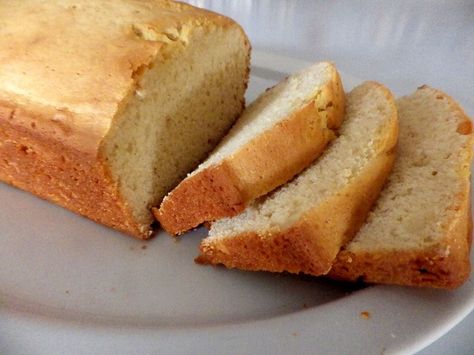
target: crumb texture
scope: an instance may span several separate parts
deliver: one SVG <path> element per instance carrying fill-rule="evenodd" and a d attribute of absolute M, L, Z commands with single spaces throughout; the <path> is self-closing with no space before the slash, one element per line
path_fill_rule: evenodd
<path fill-rule="evenodd" d="M 189 42 L 185 49 L 180 50 L 164 63 L 158 63 L 143 75 L 133 96 L 106 140 L 104 154 L 111 168 L 112 175 L 117 179 L 121 192 L 126 198 L 136 218 L 146 225 L 152 222 L 151 207 L 159 205 L 163 196 L 183 178 L 185 174 L 197 166 L 202 159 L 217 143 L 229 128 L 243 107 L 247 54 L 242 48 L 242 34 L 236 29 L 232 31 L 217 29 L 210 35 L 206 30 L 198 28 L 192 31 L 188 38 Z"/>
<path fill-rule="evenodd" d="M 291 113 L 299 109 L 319 95 L 321 91 L 321 87 L 331 80 L 334 75 L 335 69 L 331 63 L 323 62 L 314 65 L 296 74 L 290 76 L 283 81 L 260 96 L 247 108 L 231 130 L 206 161 L 201 165 L 197 171 L 201 170 L 220 161 L 236 152 L 240 148 L 265 131 L 272 128 L 277 123 L 289 117 Z"/>
<path fill-rule="evenodd" d="M 262 235 L 287 229 L 313 208 L 341 191 L 360 175 L 369 162 L 381 152 L 379 148 L 387 140 L 386 127 L 392 123 L 386 117 L 394 117 L 394 108 L 387 103 L 386 91 L 374 89 L 374 84 L 369 82 L 356 88 L 347 96 L 346 117 L 338 136 L 330 147 L 325 151 L 321 157 L 292 181 L 250 205 L 244 212 L 233 218 L 228 218 L 215 222 L 212 226 L 208 240 L 215 238 L 224 238 L 252 231 Z"/>
<path fill-rule="evenodd" d="M 412 95 L 401 98 L 397 102 L 400 120 L 400 133 L 397 159 L 388 183 L 367 222 L 346 249 L 351 252 L 403 251 L 426 250 L 443 241 L 454 221 L 459 218 L 460 210 L 466 199 L 466 185 L 469 179 L 470 169 L 472 139 L 469 122 L 462 111 L 444 94 L 427 86 L 418 90 Z"/>

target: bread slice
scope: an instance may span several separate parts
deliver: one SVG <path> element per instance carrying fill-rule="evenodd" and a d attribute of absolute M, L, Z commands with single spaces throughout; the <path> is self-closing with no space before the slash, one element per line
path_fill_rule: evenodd
<path fill-rule="evenodd" d="M 228 18 L 184 4 L 161 0 L 126 0 L 106 1 L 84 0 L 42 1 L 0 1 L 0 180 L 29 191 L 99 222 L 141 238 L 150 236 L 153 219 L 151 207 L 159 204 L 164 195 L 201 162 L 217 144 L 243 110 L 249 66 L 249 43 L 241 27 Z"/>
<path fill-rule="evenodd" d="M 398 130 L 397 115 L 393 97 L 389 90 L 376 82 L 367 82 L 353 89 L 347 96 L 346 117 L 340 131 L 340 135 L 319 159 L 292 181 L 251 205 L 240 215 L 215 222 L 212 226 L 208 238 L 204 239 L 200 247 L 201 253 L 198 262 L 214 264 L 223 264 L 228 267 L 250 270 L 282 271 L 320 275 L 328 272 L 340 248 L 354 236 L 378 195 L 392 167 Z"/>
<path fill-rule="evenodd" d="M 299 73 L 291 76 L 263 94 L 248 107 L 232 129 L 212 154 L 201 166 L 178 185 L 163 201 L 159 209 L 153 212 L 162 225 L 170 234 L 180 234 L 204 222 L 235 215 L 243 210 L 248 203 L 258 197 L 267 193 L 292 178 L 319 156 L 329 141 L 335 137 L 334 130 L 340 126 L 344 113 L 344 93 L 340 79 L 335 67 L 331 63 L 324 62 L 315 64 Z"/>
<path fill-rule="evenodd" d="M 362 280 L 367 282 L 447 288 L 457 287 L 467 279 L 470 271 L 471 218 L 470 205 L 470 169 L 473 139 L 471 122 L 456 102 L 441 91 L 424 86 L 414 93 L 397 101 L 400 123 L 400 132 L 398 156 L 391 176 L 367 222 L 354 239 L 339 254 L 330 274 L 334 278 L 345 280 Z"/>

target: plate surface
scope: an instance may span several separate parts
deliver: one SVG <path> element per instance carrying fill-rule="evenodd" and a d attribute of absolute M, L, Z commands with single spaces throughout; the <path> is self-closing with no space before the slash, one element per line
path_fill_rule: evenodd
<path fill-rule="evenodd" d="M 306 277 L 232 271 L 221 268 L 199 266 L 193 263 L 199 242 L 206 232 L 202 229 L 192 232 L 176 241 L 161 232 L 153 239 L 145 243 L 124 236 L 19 190 L 0 184 L 0 302 L 0 354 L 69 354 L 90 353 L 113 354 L 146 353 L 204 353 L 211 354 L 270 353 L 274 354 L 301 353 L 393 353 L 418 350 L 436 339 L 462 319 L 474 306 L 474 284 L 470 281 L 455 292 L 380 286 L 356 290 L 354 286 Z M 288 74 L 305 66 L 307 62 L 254 50 L 252 74 L 248 95 L 249 100 Z M 347 90 L 362 80 L 342 72 L 344 84 Z M 360 315 L 365 311 L 371 315 L 368 320 Z"/>

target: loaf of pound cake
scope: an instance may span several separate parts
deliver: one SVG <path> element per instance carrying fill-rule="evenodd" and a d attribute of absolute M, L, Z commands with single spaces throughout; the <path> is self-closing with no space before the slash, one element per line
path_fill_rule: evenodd
<path fill-rule="evenodd" d="M 243 110 L 249 70 L 249 42 L 241 27 L 228 18 L 184 4 L 158 0 L 118 0 L 114 1 L 92 0 L 27 0 L 21 1 L 7 0 L 0 3 L 0 180 L 35 194 L 103 224 L 140 238 L 147 238 L 151 232 L 152 215 L 149 209 L 159 204 L 164 195 L 201 162 L 220 140 Z"/>

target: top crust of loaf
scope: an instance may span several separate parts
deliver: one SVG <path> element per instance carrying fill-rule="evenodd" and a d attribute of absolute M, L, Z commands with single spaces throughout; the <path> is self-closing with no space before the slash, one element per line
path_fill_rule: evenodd
<path fill-rule="evenodd" d="M 211 30 L 216 26 L 239 26 L 230 19 L 185 4 L 155 0 L 135 1 L 119 0 L 112 3 L 89 0 L 40 1 L 36 0 L 15 1 L 8 0 L 0 2 L 0 80 L 0 105 L 19 107 L 35 116 L 36 130 L 82 152 L 96 154 L 102 140 L 114 123 L 114 118 L 125 106 L 130 95 L 134 93 L 138 80 L 145 69 L 158 58 L 163 61 L 174 52 L 172 48 L 186 44 L 188 34 L 193 27 L 202 26 Z M 25 127 L 29 127 L 32 122 L 23 122 Z"/>
<path fill-rule="evenodd" d="M 472 124 L 459 105 L 445 93 L 424 85 L 412 95 L 399 99 L 397 103 L 400 111 L 400 150 L 399 157 L 389 181 L 367 223 L 353 240 L 339 254 L 330 274 L 333 278 L 345 280 L 363 280 L 367 282 L 443 288 L 454 288 L 460 286 L 470 274 L 470 250 L 472 227 L 470 204 L 470 169 L 473 141 Z M 402 208 L 394 206 L 415 197 L 420 193 L 431 195 L 406 204 Z M 420 178 L 426 183 L 413 189 Z M 380 231 L 381 226 L 391 233 Z M 432 214 L 431 218 L 422 217 Z"/>
<path fill-rule="evenodd" d="M 253 102 L 209 158 L 165 197 L 159 209 L 152 210 L 164 229 L 174 235 L 178 235 L 205 222 L 236 215 L 252 200 L 267 193 L 290 179 L 301 171 L 319 156 L 329 142 L 335 137 L 334 130 L 340 126 L 344 116 L 345 96 L 339 75 L 333 64 L 322 61 L 286 79 L 273 88 L 268 90 Z M 321 84 L 306 79 L 306 85 L 311 82 L 309 94 L 296 100 L 296 106 L 283 115 L 281 111 L 275 110 L 270 116 L 278 121 L 259 120 L 265 110 L 274 109 L 274 103 L 285 100 L 288 93 L 284 90 L 289 86 L 302 84 L 301 76 L 315 75 Z M 255 128 L 256 123 L 264 125 L 265 129 L 238 146 L 235 141 L 237 135 Z M 223 153 L 220 148 L 229 148 L 227 143 L 231 143 L 232 149 Z"/>

